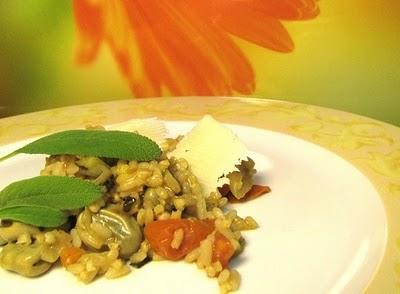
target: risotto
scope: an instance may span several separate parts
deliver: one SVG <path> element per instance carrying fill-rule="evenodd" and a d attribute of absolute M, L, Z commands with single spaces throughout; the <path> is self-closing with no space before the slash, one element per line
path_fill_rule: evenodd
<path fill-rule="evenodd" d="M 134 267 L 139 268 L 152 261 L 165 260 L 183 260 L 189 263 L 195 263 L 199 269 L 204 270 L 208 277 L 217 279 L 222 293 L 238 290 L 240 283 L 239 272 L 229 266 L 229 261 L 244 251 L 245 241 L 241 232 L 258 228 L 257 222 L 250 216 L 240 217 L 235 210 L 229 209 L 230 187 L 237 186 L 238 175 L 232 176 L 229 184 L 208 194 L 204 193 L 199 181 L 187 160 L 168 156 L 176 147 L 182 136 L 175 139 L 165 139 L 161 145 L 162 155 L 156 160 L 146 161 L 124 160 L 90 156 L 68 155 L 54 155 L 47 157 L 44 167 L 41 172 L 41 176 L 60 176 L 73 177 L 91 181 L 102 187 L 103 194 L 99 199 L 83 208 L 69 211 L 68 223 L 56 228 L 41 228 L 15 221 L 3 221 L 0 227 L 0 245 L 4 246 L 0 254 L 0 267 L 28 277 L 41 276 L 60 260 L 65 269 L 85 283 L 90 283 L 98 276 L 112 279 L 127 275 Z M 238 165 L 237 174 L 250 170 L 252 177 L 255 172 L 253 160 L 247 158 Z M 245 178 L 249 187 L 244 192 L 248 193 L 252 185 L 252 178 L 247 174 Z M 268 192 L 267 188 L 261 192 Z"/>

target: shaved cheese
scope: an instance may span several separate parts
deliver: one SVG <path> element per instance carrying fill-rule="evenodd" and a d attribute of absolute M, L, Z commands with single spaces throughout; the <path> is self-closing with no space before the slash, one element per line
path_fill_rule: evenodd
<path fill-rule="evenodd" d="M 133 119 L 120 123 L 110 125 L 105 128 L 108 130 L 116 130 L 132 132 L 136 132 L 140 134 L 149 138 L 154 141 L 159 145 L 164 142 L 167 132 L 165 124 L 157 118 L 147 118 L 145 119 Z"/>
<path fill-rule="evenodd" d="M 199 180 L 205 194 L 207 195 L 230 181 L 224 176 L 231 172 L 236 170 L 235 165 L 240 163 L 245 157 L 247 153 L 247 148 L 231 130 L 220 123 L 210 116 L 206 114 L 199 122 L 177 145 L 176 149 L 170 153 L 169 157 L 182 158 L 187 160 L 192 171 Z"/>

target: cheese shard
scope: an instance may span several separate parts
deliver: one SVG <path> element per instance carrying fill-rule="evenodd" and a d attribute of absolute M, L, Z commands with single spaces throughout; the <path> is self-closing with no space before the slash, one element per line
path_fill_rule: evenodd
<path fill-rule="evenodd" d="M 224 184 L 229 184 L 229 180 L 225 176 L 230 172 L 236 170 L 235 165 L 246 159 L 247 151 L 246 147 L 232 131 L 209 115 L 205 115 L 198 123 L 177 145 L 175 150 L 170 153 L 168 157 L 183 158 L 187 160 L 193 173 L 198 179 L 206 196 L 215 191 Z"/>
<path fill-rule="evenodd" d="M 123 122 L 106 126 L 106 130 L 115 130 L 132 132 L 136 132 L 151 139 L 159 145 L 163 143 L 166 137 L 167 132 L 166 128 L 165 123 L 157 118 L 147 118 L 143 119 L 133 119 Z"/>

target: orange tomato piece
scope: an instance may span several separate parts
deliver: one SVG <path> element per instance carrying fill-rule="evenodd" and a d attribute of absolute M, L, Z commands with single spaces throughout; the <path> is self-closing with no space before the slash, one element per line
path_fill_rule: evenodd
<path fill-rule="evenodd" d="M 235 251 L 231 243 L 224 235 L 217 231 L 215 234 L 215 240 L 213 246 L 213 252 L 212 261 L 215 262 L 219 261 L 224 269 L 225 268 L 226 268 Z"/>
<path fill-rule="evenodd" d="M 61 249 L 60 256 L 61 263 L 62 263 L 64 267 L 76 263 L 79 259 L 85 252 L 85 251 L 79 248 L 74 247 L 70 246 L 72 247 L 65 247 Z"/>
<path fill-rule="evenodd" d="M 149 242 L 151 247 L 154 251 L 157 254 L 168 260 L 178 260 L 183 258 L 187 254 L 199 246 L 200 242 L 205 239 L 208 235 L 214 231 L 214 220 L 200 220 L 178 219 L 169 219 L 167 220 L 162 220 L 154 221 L 146 225 L 144 232 L 145 237 Z M 173 239 L 174 232 L 179 229 L 183 229 L 184 233 L 183 239 L 180 245 L 177 249 L 171 247 L 171 243 Z"/>

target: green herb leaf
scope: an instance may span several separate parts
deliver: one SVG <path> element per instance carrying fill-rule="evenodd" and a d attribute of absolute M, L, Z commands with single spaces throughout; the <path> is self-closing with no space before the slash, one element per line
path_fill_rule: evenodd
<path fill-rule="evenodd" d="M 57 209 L 65 210 L 81 208 L 93 202 L 102 196 L 103 194 L 102 188 L 91 182 L 83 180 L 78 178 L 58 176 L 40 176 L 16 182 L 9 185 L 0 192 L 0 207 L 23 206 L 28 205 L 41 206 L 45 206 Z"/>
<path fill-rule="evenodd" d="M 129 160 L 148 161 L 157 159 L 161 154 L 161 150 L 155 142 L 146 137 L 133 132 L 115 131 L 93 130 L 70 130 L 49 135 L 39 139 L 11 153 L 0 159 L 0 161 L 4 160 L 19 153 L 58 155 L 65 154 L 74 155 L 103 157 Z"/>
<path fill-rule="evenodd" d="M 28 224 L 36 226 L 45 227 L 56 227 L 61 225 L 67 221 L 67 217 L 65 213 L 53 208 L 40 206 L 16 206 L 14 207 L 10 207 L 0 208 L 0 219 L 18 221 Z"/>

